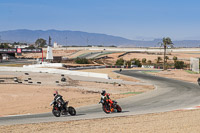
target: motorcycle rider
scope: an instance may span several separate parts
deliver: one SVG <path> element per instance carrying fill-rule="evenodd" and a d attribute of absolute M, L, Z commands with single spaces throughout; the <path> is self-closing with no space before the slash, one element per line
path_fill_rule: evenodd
<path fill-rule="evenodd" d="M 61 95 L 58 94 L 58 91 L 55 91 L 53 94 L 54 98 L 54 102 L 55 100 L 58 104 L 59 105 L 66 111 L 66 104 Z"/>
<path fill-rule="evenodd" d="M 110 98 L 110 94 L 108 92 L 107 94 L 105 90 L 102 90 L 101 96 L 102 95 L 104 100 L 109 104 L 110 104 L 111 110 L 113 113 L 113 108 L 111 107 L 113 104 L 113 102 Z"/>

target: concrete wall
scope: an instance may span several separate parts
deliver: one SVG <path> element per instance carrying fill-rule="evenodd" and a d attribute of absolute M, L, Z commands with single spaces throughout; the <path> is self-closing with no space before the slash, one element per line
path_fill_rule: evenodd
<path fill-rule="evenodd" d="M 77 71 L 65 70 L 60 69 L 46 68 L 36 68 L 32 67 L 34 68 L 29 67 L 25 68 L 21 67 L 0 67 L 0 71 L 11 71 L 26 72 L 37 72 L 52 73 L 62 74 L 71 75 L 83 76 L 87 77 L 91 77 L 100 78 L 109 79 L 108 74 L 104 74 L 89 72 L 81 72 Z"/>
<path fill-rule="evenodd" d="M 23 68 L 37 68 L 48 67 L 52 67 L 56 68 L 63 67 L 63 64 L 61 63 L 54 63 L 42 62 L 42 64 L 26 65 L 23 65 Z"/>

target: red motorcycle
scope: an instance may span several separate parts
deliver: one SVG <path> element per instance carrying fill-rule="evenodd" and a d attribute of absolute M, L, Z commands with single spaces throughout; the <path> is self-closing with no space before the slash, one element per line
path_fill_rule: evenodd
<path fill-rule="evenodd" d="M 101 99 L 99 103 L 103 104 L 102 105 L 102 108 L 104 112 L 108 114 L 108 113 L 115 112 L 122 112 L 122 108 L 117 104 L 117 101 L 113 100 L 111 101 L 113 102 L 108 102 L 111 100 L 105 100 L 107 99 L 103 96 L 101 96 Z"/>

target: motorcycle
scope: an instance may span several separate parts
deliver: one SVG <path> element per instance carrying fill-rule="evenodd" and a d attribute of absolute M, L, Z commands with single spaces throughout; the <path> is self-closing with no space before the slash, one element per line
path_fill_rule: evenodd
<path fill-rule="evenodd" d="M 53 106 L 52 112 L 55 117 L 60 117 L 62 115 L 68 115 L 68 112 L 71 116 L 75 116 L 76 114 L 76 110 L 71 106 L 67 107 L 67 106 L 69 102 L 70 101 L 66 101 L 64 105 L 63 103 L 63 106 L 59 103 L 53 100 L 50 105 L 54 105 Z"/>
<path fill-rule="evenodd" d="M 117 101 L 113 100 L 112 99 L 113 104 L 110 103 L 106 101 L 105 97 L 103 96 L 101 96 L 101 99 L 99 103 L 103 104 L 102 105 L 102 108 L 104 112 L 108 114 L 112 112 L 122 112 L 122 108 L 117 104 Z"/>

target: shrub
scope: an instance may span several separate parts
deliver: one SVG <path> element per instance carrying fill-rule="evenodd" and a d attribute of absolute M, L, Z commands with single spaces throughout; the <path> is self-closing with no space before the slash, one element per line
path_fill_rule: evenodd
<path fill-rule="evenodd" d="M 148 64 L 152 64 L 152 61 L 150 60 L 147 61 Z"/>
<path fill-rule="evenodd" d="M 88 59 L 84 58 L 76 58 L 75 61 L 77 64 L 89 64 L 89 63 Z"/>
<path fill-rule="evenodd" d="M 142 63 L 146 63 L 146 58 L 143 58 L 142 61 Z"/>
<path fill-rule="evenodd" d="M 175 55 L 173 58 L 174 62 L 175 63 L 178 59 Z"/>
<path fill-rule="evenodd" d="M 129 60 L 132 62 L 133 61 L 135 62 L 133 64 L 138 66 L 139 67 L 143 66 L 142 65 L 139 59 L 134 58 L 134 59 Z"/>
<path fill-rule="evenodd" d="M 184 65 L 185 66 L 183 61 L 176 61 L 174 65 L 175 68 L 178 69 L 183 69 Z"/>
<path fill-rule="evenodd" d="M 116 65 L 120 65 L 118 66 L 124 65 L 124 59 L 121 58 L 117 60 L 115 64 Z"/>

